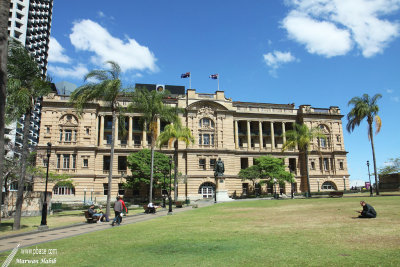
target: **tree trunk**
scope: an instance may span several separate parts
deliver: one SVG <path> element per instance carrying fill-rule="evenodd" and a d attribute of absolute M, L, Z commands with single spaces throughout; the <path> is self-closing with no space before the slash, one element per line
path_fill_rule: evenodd
<path fill-rule="evenodd" d="M 110 159 L 110 163 L 108 181 L 108 186 L 106 210 L 107 216 L 110 217 L 111 211 L 111 199 L 112 181 L 113 167 L 114 155 L 115 135 L 115 130 L 116 124 L 115 126 L 116 118 L 116 112 L 114 107 L 114 103 L 112 103 L 112 137 L 111 144 Z"/>
<path fill-rule="evenodd" d="M 178 198 L 178 185 L 177 181 L 178 163 L 178 140 L 175 140 L 174 145 L 175 150 L 174 153 L 174 165 L 175 163 L 174 170 L 174 201 L 176 202 Z"/>
<path fill-rule="evenodd" d="M 309 172 L 308 155 L 308 146 L 306 146 L 305 155 L 306 171 L 307 181 L 307 185 L 308 197 L 311 197 L 310 181 Z"/>
<path fill-rule="evenodd" d="M 154 161 L 154 145 L 152 144 L 156 143 L 154 141 L 153 135 L 152 133 L 152 137 L 151 152 L 151 164 L 150 181 L 149 198 L 149 203 L 152 202 L 153 192 L 153 177 Z"/>
<path fill-rule="evenodd" d="M 2 199 L 2 194 L 3 176 L 5 160 L 4 161 L 5 144 L 4 140 L 5 128 L 5 112 L 6 96 L 7 74 L 7 62 L 8 42 L 8 22 L 9 16 L 10 0 L 0 0 L 0 203 Z M 0 210 L 1 208 L 1 202 L 0 204 Z M 1 216 L 0 217 L 0 223 L 1 221 Z M 1 214 L 1 209 L 0 213 Z"/>
<path fill-rule="evenodd" d="M 25 113 L 24 123 L 23 136 L 23 143 L 21 159 L 21 174 L 19 178 L 16 204 L 16 208 L 13 227 L 13 230 L 19 230 L 20 228 L 20 223 L 22 211 L 23 197 L 24 189 L 24 185 L 26 173 L 26 169 L 27 161 L 29 150 L 28 144 L 29 138 L 29 131 L 31 115 L 31 110 L 29 110 L 29 111 Z"/>
<path fill-rule="evenodd" d="M 374 172 L 376 188 L 376 195 L 379 195 L 379 186 L 377 176 L 376 161 L 374 145 L 373 136 L 372 122 L 370 123 L 369 124 L 369 128 L 371 144 L 373 157 L 374 168 Z"/>

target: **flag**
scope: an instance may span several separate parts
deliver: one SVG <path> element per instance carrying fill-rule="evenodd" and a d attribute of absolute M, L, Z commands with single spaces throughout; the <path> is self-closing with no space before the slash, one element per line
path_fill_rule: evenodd
<path fill-rule="evenodd" d="M 181 78 L 187 78 L 191 76 L 191 73 L 189 72 L 183 74 L 182 73 Z"/>
<path fill-rule="evenodd" d="M 214 79 L 218 79 L 219 75 L 220 74 L 213 74 L 209 76 L 209 78 Z"/>

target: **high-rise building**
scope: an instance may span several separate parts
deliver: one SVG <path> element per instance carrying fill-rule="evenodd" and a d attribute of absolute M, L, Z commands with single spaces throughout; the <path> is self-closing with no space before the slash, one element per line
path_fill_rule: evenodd
<path fill-rule="evenodd" d="M 17 40 L 27 48 L 36 60 L 41 70 L 42 75 L 45 76 L 47 72 L 47 62 L 49 47 L 49 42 L 52 16 L 53 0 L 11 0 L 8 25 L 8 32 L 9 36 Z M 6 126 L 7 139 L 11 142 L 6 148 L 6 156 L 12 157 L 14 155 L 13 150 L 14 147 L 22 147 L 22 134 L 23 124 L 21 119 Z M 35 147 L 38 143 L 40 119 L 41 103 L 39 98 L 32 113 L 29 144 Z"/>

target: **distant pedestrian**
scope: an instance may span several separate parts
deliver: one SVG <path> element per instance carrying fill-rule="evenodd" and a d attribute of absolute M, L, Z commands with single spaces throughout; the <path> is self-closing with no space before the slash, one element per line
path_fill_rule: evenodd
<path fill-rule="evenodd" d="M 123 201 L 122 197 L 119 196 L 119 201 L 121 202 L 122 206 L 122 211 L 120 215 L 120 224 L 122 221 L 122 217 L 124 216 L 122 216 L 124 213 L 125 217 L 128 212 L 127 208 L 124 201 Z"/>
<path fill-rule="evenodd" d="M 364 201 L 361 201 L 360 204 L 363 208 L 363 210 L 356 212 L 360 213 L 359 218 L 376 218 L 377 214 L 375 210 L 372 206 L 368 204 Z"/>
<path fill-rule="evenodd" d="M 114 224 L 120 225 L 121 221 L 121 216 L 120 216 L 122 212 L 123 208 L 122 202 L 120 200 L 119 202 L 120 198 L 118 195 L 114 204 L 114 206 L 115 218 L 113 219 L 112 226 L 116 225 Z"/>

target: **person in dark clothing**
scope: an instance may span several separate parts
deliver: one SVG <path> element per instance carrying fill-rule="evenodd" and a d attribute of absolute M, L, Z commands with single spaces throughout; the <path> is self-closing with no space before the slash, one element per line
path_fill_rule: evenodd
<path fill-rule="evenodd" d="M 377 214 L 375 210 L 372 206 L 368 204 L 364 201 L 361 201 L 360 204 L 363 208 L 363 210 L 357 212 L 359 212 L 360 213 L 359 218 L 376 218 Z"/>
<path fill-rule="evenodd" d="M 114 207 L 115 217 L 112 223 L 112 226 L 114 226 L 116 222 L 118 226 L 121 222 L 121 217 L 120 215 L 123 210 L 123 206 L 121 201 L 119 201 L 120 199 L 120 197 L 118 196 L 115 203 L 114 202 Z"/>

